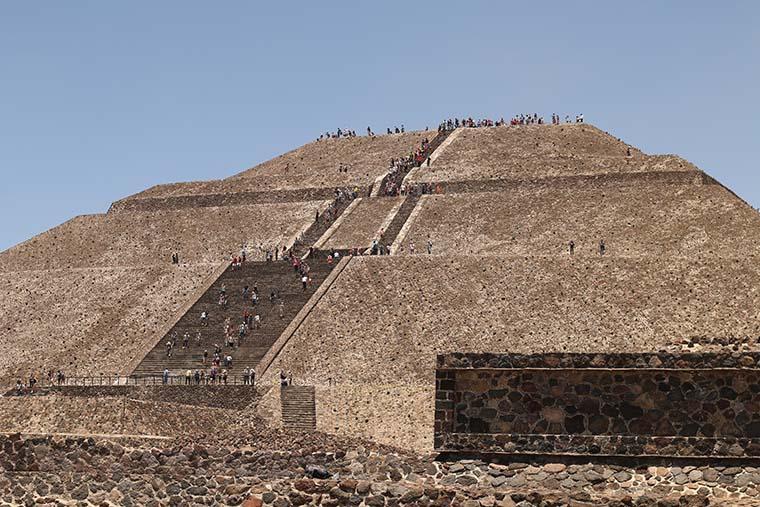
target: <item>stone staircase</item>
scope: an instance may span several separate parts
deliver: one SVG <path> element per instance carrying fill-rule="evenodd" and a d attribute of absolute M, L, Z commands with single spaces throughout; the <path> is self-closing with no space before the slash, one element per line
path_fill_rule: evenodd
<path fill-rule="evenodd" d="M 397 213 L 383 234 L 381 241 L 382 245 L 392 245 L 417 204 L 419 200 L 419 196 L 413 195 L 407 195 Z"/>
<path fill-rule="evenodd" d="M 426 151 L 426 157 L 431 155 L 455 130 L 443 130 L 438 132 L 436 136 L 430 141 L 428 148 Z"/>
<path fill-rule="evenodd" d="M 307 259 L 313 284 L 304 291 L 299 275 L 288 261 L 282 259 L 274 261 L 247 261 L 238 271 L 228 267 L 214 283 L 193 305 L 141 361 L 132 373 L 133 377 L 160 376 L 166 368 L 173 375 L 184 375 L 187 370 L 210 370 L 216 344 L 222 349 L 222 356 L 233 356 L 232 366 L 220 366 L 220 370 L 227 369 L 229 381 L 242 382 L 242 371 L 246 368 L 255 368 L 261 359 L 330 273 L 335 264 L 329 264 L 322 258 Z M 347 193 L 333 202 L 329 214 L 323 213 L 295 242 L 292 248 L 294 256 L 301 258 L 318 239 L 346 209 L 354 197 Z M 260 314 L 261 326 L 257 329 L 251 329 L 240 341 L 236 332 L 236 347 L 225 347 L 224 322 L 229 317 L 232 326 L 236 329 L 242 322 L 245 309 L 252 315 Z M 259 303 L 254 307 L 249 297 L 244 301 L 242 296 L 243 288 L 247 285 L 251 294 L 255 285 L 259 290 Z M 273 289 L 284 303 L 283 316 L 279 316 L 279 306 L 270 302 L 269 297 Z M 223 286 L 228 297 L 228 304 L 225 309 L 217 303 Z M 172 335 L 176 335 L 176 343 L 171 356 L 167 356 L 166 345 Z M 190 334 L 189 346 L 183 349 L 183 335 Z M 200 317 L 205 310 L 208 316 L 207 325 L 202 325 Z M 208 351 L 208 359 L 204 365 L 203 350 Z M 196 340 L 197 332 L 201 333 L 200 341 Z"/>
<path fill-rule="evenodd" d="M 315 221 L 295 242 L 292 248 L 294 255 L 301 258 L 306 254 L 311 246 L 315 244 L 337 219 L 348 207 L 354 199 L 352 196 L 334 200 L 330 213 L 331 218 L 326 217 L 324 213 L 320 216 L 319 220 Z"/>
<path fill-rule="evenodd" d="M 281 387 L 280 395 L 282 410 L 282 423 L 284 428 L 306 431 L 312 431 L 316 430 L 316 414 L 315 391 L 314 386 L 300 386 L 293 385 Z"/>
<path fill-rule="evenodd" d="M 173 374 L 183 374 L 188 369 L 210 369 L 215 344 L 221 347 L 223 356 L 232 355 L 233 366 L 219 369 L 227 369 L 229 375 L 241 376 L 244 368 L 255 368 L 260 360 L 329 274 L 333 267 L 320 259 L 310 261 L 312 285 L 304 291 L 298 274 L 288 261 L 256 262 L 245 262 L 240 270 L 227 269 L 221 276 L 147 355 L 133 372 L 133 376 L 147 376 L 160 375 L 166 367 Z M 224 346 L 224 322 L 228 316 L 236 330 L 242 321 L 245 308 L 253 315 L 259 314 L 261 318 L 261 328 L 250 330 L 234 348 Z M 247 284 L 251 292 L 255 284 L 259 288 L 260 301 L 253 307 L 249 297 L 245 302 L 242 297 L 243 289 Z M 278 293 L 283 302 L 283 317 L 279 317 L 279 307 L 268 300 L 272 289 Z M 175 331 L 177 336 L 177 343 L 170 358 L 166 353 L 166 343 Z M 228 304 L 225 309 L 218 304 L 219 293 L 223 285 L 228 296 Z M 186 331 L 190 335 L 189 348 L 182 348 L 182 338 Z M 201 325 L 200 315 L 205 310 L 208 315 L 208 326 Z M 203 350 L 208 350 L 209 358 L 204 366 L 203 359 Z M 196 334 L 201 331 L 201 343 L 196 343 Z"/>
<path fill-rule="evenodd" d="M 394 182 L 396 188 L 400 188 L 402 182 L 408 173 L 417 166 L 415 162 L 407 167 L 393 174 L 387 174 L 382 180 L 379 187 L 380 191 L 378 195 L 383 196 L 389 195 L 385 191 L 389 182 L 390 181 Z M 425 165 L 425 160 L 444 142 L 453 131 L 446 130 L 442 131 L 439 131 L 433 139 L 429 143 L 427 148 L 423 153 L 423 161 L 421 164 Z"/>

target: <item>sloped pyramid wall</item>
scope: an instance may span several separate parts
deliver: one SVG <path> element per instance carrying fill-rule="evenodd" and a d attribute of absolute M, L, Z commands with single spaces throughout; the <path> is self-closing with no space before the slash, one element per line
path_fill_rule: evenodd
<path fill-rule="evenodd" d="M 641 352 L 677 347 L 687 338 L 701 336 L 739 342 L 748 336 L 760 336 L 757 257 L 758 213 L 692 165 L 676 157 L 648 156 L 611 137 L 591 126 L 572 126 L 463 129 L 432 163 L 411 174 L 406 183 L 435 182 L 444 190 L 459 181 L 474 182 L 475 193 L 460 185 L 461 194 L 423 195 L 401 231 L 400 249 L 391 257 L 352 259 L 337 282 L 289 342 L 270 369 L 270 375 L 284 368 L 304 383 L 317 385 L 318 429 L 369 436 L 381 441 L 423 449 L 432 448 L 436 354 L 448 352 Z M 679 176 L 657 180 L 651 175 L 665 172 Z M 601 257 L 597 245 L 604 238 L 608 248 Z M 577 244 L 573 257 L 566 246 L 571 239 Z M 433 255 L 425 253 L 428 239 L 433 242 Z M 511 189 L 500 183 L 511 178 Z"/>

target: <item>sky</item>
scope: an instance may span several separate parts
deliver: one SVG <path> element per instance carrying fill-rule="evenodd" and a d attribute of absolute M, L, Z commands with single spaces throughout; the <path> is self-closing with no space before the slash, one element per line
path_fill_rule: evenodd
<path fill-rule="evenodd" d="M 122 1 L 0 2 L 0 251 L 78 215 L 105 212 L 113 201 L 160 183 L 223 178 L 317 138 L 321 132 L 341 128 L 382 130 L 403 123 L 408 130 L 436 126 L 441 119 L 454 116 L 506 118 L 520 112 L 583 114 L 587 121 L 650 153 L 676 153 L 700 166 L 755 207 L 760 206 L 758 159 L 760 148 L 760 2 L 650 1 L 625 2 L 387 1 L 378 2 Z"/>

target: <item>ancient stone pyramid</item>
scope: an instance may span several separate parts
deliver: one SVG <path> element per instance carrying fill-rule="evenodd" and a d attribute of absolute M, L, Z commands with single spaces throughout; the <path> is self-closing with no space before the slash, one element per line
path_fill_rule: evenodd
<path fill-rule="evenodd" d="M 231 257 L 245 247 L 251 259 L 261 259 L 267 249 L 293 246 L 333 202 L 337 187 L 355 196 L 313 243 L 312 264 L 326 263 L 327 252 L 368 251 L 373 244 L 388 245 L 392 255 L 344 257 L 296 316 L 284 323 L 281 337 L 266 353 L 259 382 L 275 384 L 279 370 L 288 370 L 301 383 L 315 386 L 318 429 L 371 437 L 385 443 L 421 448 L 431 447 L 435 356 L 441 352 L 647 351 L 715 343 L 753 346 L 758 335 L 758 214 L 732 192 L 687 161 L 673 155 L 648 155 L 586 123 L 461 129 L 327 140 L 311 143 L 226 179 L 159 185 L 114 203 L 107 214 L 77 217 L 0 254 L 0 347 L 0 376 L 7 381 L 32 371 L 63 368 L 72 374 L 131 373 L 221 276 Z M 389 177 L 389 161 L 410 154 L 426 139 L 434 143 L 421 166 Z M 388 177 L 400 178 L 406 195 L 384 195 Z M 180 252 L 180 265 L 169 263 L 174 251 Z"/>

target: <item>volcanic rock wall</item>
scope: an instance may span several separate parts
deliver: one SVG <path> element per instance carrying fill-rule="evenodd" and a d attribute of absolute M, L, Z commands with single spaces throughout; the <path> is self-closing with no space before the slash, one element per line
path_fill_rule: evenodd
<path fill-rule="evenodd" d="M 654 507 L 703 507 L 707 505 L 756 505 L 760 476 L 758 468 L 714 461 L 709 464 L 662 466 L 629 466 L 599 463 L 524 462 L 511 459 L 507 464 L 477 460 L 457 461 L 434 461 L 431 456 L 412 456 L 364 443 L 332 442 L 324 435 L 282 434 L 258 443 L 244 440 L 215 442 L 188 439 L 178 442 L 130 438 L 113 439 L 48 436 L 25 438 L 18 435 L 0 436 L 0 468 L 9 472 L 0 476 L 0 500 L 10 505 L 28 505 L 60 502 L 125 505 L 327 505 L 442 505 L 569 506 L 594 505 Z M 330 478 L 316 480 L 305 476 L 310 469 L 326 473 Z M 288 440 L 283 447 L 270 445 L 271 440 Z"/>
<path fill-rule="evenodd" d="M 441 450 L 462 452 L 557 453 L 645 456 L 710 456 L 753 457 L 760 455 L 760 353 L 745 354 L 715 354 L 674 356 L 666 354 L 585 355 L 559 354 L 528 356 L 457 354 L 439 356 L 436 383 L 436 447 Z"/>

